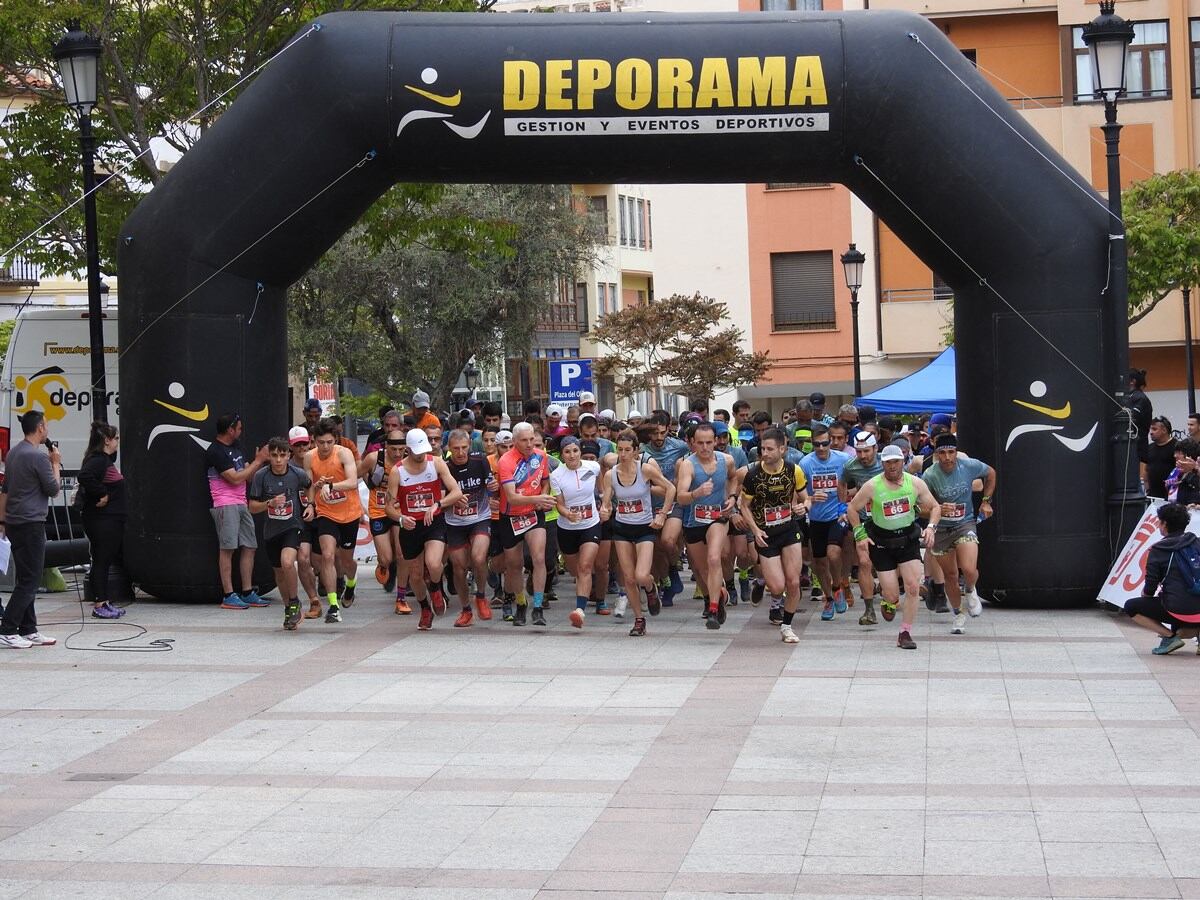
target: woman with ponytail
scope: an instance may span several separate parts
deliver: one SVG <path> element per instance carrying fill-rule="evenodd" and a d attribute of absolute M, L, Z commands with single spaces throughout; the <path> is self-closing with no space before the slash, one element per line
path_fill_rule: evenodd
<path fill-rule="evenodd" d="M 119 442 L 118 428 L 103 422 L 93 422 L 87 448 L 79 473 L 79 491 L 83 492 L 82 515 L 84 529 L 90 543 L 92 563 L 89 577 L 94 605 L 91 616 L 104 619 L 118 619 L 126 610 L 107 601 L 110 565 L 121 558 L 126 516 L 125 480 L 115 464 Z"/>

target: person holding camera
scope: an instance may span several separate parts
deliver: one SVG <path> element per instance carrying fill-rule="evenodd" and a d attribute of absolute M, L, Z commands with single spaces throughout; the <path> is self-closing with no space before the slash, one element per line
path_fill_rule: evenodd
<path fill-rule="evenodd" d="M 79 489 L 82 493 L 82 522 L 90 545 L 92 560 L 89 578 L 94 606 L 91 616 L 103 619 L 116 619 L 125 614 L 125 610 L 109 601 L 109 571 L 113 562 L 121 559 L 126 516 L 125 486 L 123 476 L 115 465 L 119 442 L 118 428 L 110 424 L 98 421 L 92 423 L 88 445 L 78 475 Z"/>
<path fill-rule="evenodd" d="M 0 647 L 25 649 L 37 645 L 53 645 L 57 640 L 41 635 L 36 628 L 35 597 L 44 566 L 48 504 L 61 490 L 61 456 L 57 444 L 48 440 L 45 416 L 41 411 L 31 410 L 20 418 L 24 439 L 10 450 L 6 462 L 5 479 L 0 499 L 0 529 L 10 541 L 16 584 L 0 623 Z"/>

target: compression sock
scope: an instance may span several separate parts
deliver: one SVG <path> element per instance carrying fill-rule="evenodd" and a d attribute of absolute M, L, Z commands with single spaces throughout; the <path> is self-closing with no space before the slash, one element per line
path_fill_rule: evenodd
<path fill-rule="evenodd" d="M 330 607 L 336 607 L 339 605 L 338 600 L 338 593 L 335 591 L 327 593 L 327 602 Z"/>
<path fill-rule="evenodd" d="M 345 580 L 345 586 L 352 589 L 356 587 L 357 581 L 356 577 L 354 578 L 347 577 Z"/>
<path fill-rule="evenodd" d="M 795 613 L 793 612 L 789 612 L 785 610 L 783 614 L 783 624 L 789 626 L 792 624 Z"/>
<path fill-rule="evenodd" d="M 584 610 L 587 608 L 589 601 L 588 597 L 581 595 L 577 595 L 576 601 L 577 605 L 577 609 Z"/>
<path fill-rule="evenodd" d="M 542 608 L 544 604 L 544 592 L 538 591 L 533 592 L 533 604 L 534 608 Z"/>

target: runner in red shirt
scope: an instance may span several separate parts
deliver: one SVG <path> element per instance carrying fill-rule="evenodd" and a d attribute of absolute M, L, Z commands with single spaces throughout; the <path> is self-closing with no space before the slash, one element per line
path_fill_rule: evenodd
<path fill-rule="evenodd" d="M 556 505 L 549 491 L 549 466 L 546 454 L 536 448 L 534 427 L 528 423 L 520 423 L 513 428 L 513 448 L 501 457 L 498 466 L 498 479 L 500 483 L 500 519 L 498 531 L 505 558 L 505 589 L 508 596 L 516 595 L 515 627 L 525 625 L 527 601 L 523 586 L 524 546 L 528 548 L 532 565 L 533 603 L 532 625 L 546 626 L 543 607 L 545 585 L 547 580 L 545 558 L 546 537 L 545 511 Z"/>

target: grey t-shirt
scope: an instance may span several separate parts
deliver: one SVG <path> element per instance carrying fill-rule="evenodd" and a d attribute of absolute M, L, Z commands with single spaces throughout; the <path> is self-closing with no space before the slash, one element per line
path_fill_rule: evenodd
<path fill-rule="evenodd" d="M 289 463 L 287 470 L 283 475 L 276 475 L 269 466 L 259 469 L 253 476 L 248 497 L 253 500 L 265 502 L 280 494 L 287 498 L 282 506 L 277 507 L 268 505 L 263 532 L 264 540 L 270 539 L 290 530 L 301 528 L 303 524 L 303 506 L 301 500 L 301 492 L 309 487 L 310 481 L 306 473 Z"/>
<path fill-rule="evenodd" d="M 54 474 L 46 447 L 34 444 L 26 440 L 20 440 L 10 451 L 5 461 L 5 474 L 3 491 L 7 496 L 5 519 L 8 524 L 45 523 L 48 511 L 48 500 L 59 493 L 60 483 Z"/>

